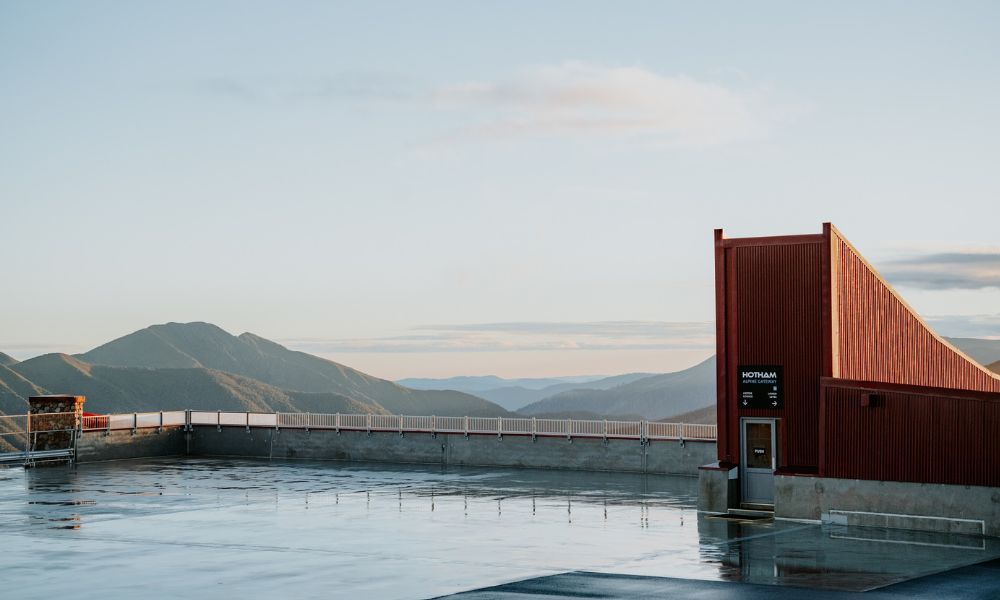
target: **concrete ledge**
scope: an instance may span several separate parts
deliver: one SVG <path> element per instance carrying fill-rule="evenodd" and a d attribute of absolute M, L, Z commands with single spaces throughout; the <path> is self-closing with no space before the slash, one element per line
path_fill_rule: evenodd
<path fill-rule="evenodd" d="M 929 531 L 981 536 L 985 534 L 985 524 L 983 520 L 897 514 L 854 511 L 832 510 L 828 513 L 824 513 L 820 519 L 824 522 L 851 526 L 876 527 L 922 531 Z"/>
<path fill-rule="evenodd" d="M 988 487 L 840 479 L 805 476 L 777 475 L 775 479 L 775 516 L 779 518 L 821 520 L 843 524 L 953 533 L 1000 536 L 1000 488 Z"/>
<path fill-rule="evenodd" d="M 234 456 L 264 458 L 335 460 L 435 464 L 462 466 L 493 466 L 664 474 L 697 475 L 698 466 L 712 459 L 716 452 L 716 443 L 692 441 L 656 441 L 642 444 L 638 440 L 548 437 L 445 434 L 347 431 L 255 428 L 195 426 L 190 434 L 189 455 Z"/>
<path fill-rule="evenodd" d="M 155 429 L 140 429 L 133 433 L 129 430 L 101 431 L 88 431 L 79 436 L 77 444 L 77 462 L 97 462 L 101 461 L 166 456 L 181 456 L 187 454 L 185 434 L 183 427 L 168 427 L 159 432 Z"/>

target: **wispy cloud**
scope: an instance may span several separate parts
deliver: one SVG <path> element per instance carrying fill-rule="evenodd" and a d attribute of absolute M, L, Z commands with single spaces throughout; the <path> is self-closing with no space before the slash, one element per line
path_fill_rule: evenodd
<path fill-rule="evenodd" d="M 219 76 L 199 79 L 193 82 L 192 87 L 198 93 L 236 100 L 273 102 L 311 100 L 338 102 L 349 102 L 358 101 L 368 103 L 403 102 L 427 102 L 418 98 L 427 94 L 421 94 L 415 89 L 412 81 L 400 75 L 371 71 L 343 71 L 326 76 L 300 80 L 278 78 Z"/>
<path fill-rule="evenodd" d="M 610 67 L 581 62 L 568 62 L 562 64 L 525 69 L 505 79 L 493 81 L 471 81 L 442 87 L 433 93 L 433 104 L 441 110 L 461 110 L 473 112 L 473 122 L 455 132 L 449 139 L 571 136 L 641 138 L 652 142 L 685 146 L 711 146 L 760 136 L 770 128 L 774 119 L 763 109 L 761 94 L 742 91 L 685 76 L 667 76 L 639 67 Z"/>
<path fill-rule="evenodd" d="M 389 353 L 434 352 L 497 352 L 571 350 L 619 350 L 710 349 L 714 347 L 714 325 L 709 322 L 610 321 L 606 322 L 530 322 L 428 325 L 415 327 L 412 334 L 374 338 L 330 339 L 294 339 L 281 341 L 293 348 L 309 352 L 330 353 L 384 352 Z"/>
<path fill-rule="evenodd" d="M 993 287 L 1000 287 L 1000 250 L 983 250 L 981 251 L 933 253 L 889 262 L 884 265 L 881 270 L 886 279 L 895 285 L 934 290 L 953 289 L 979 289 Z"/>
<path fill-rule="evenodd" d="M 434 87 L 422 85 L 402 74 L 370 71 L 346 71 L 304 80 L 257 77 L 219 76 L 195 80 L 193 87 L 196 92 L 234 100 L 258 102 L 288 102 L 311 100 L 321 102 L 360 103 L 366 106 L 402 108 L 445 113 L 457 123 L 437 138 L 435 144 L 466 141 L 531 138 L 578 138 L 639 141 L 655 145 L 698 147 L 718 145 L 763 136 L 779 121 L 797 112 L 786 107 L 777 108 L 769 94 L 745 86 L 737 88 L 684 75 L 664 75 L 639 66 L 607 66 L 577 61 L 526 68 L 492 80 L 458 82 Z"/>

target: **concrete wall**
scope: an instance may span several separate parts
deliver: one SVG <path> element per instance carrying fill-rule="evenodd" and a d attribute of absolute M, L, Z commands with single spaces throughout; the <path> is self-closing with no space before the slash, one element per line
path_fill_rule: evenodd
<path fill-rule="evenodd" d="M 186 437 L 182 427 L 171 427 L 159 432 L 155 429 L 141 429 L 133 433 L 129 430 L 103 431 L 88 431 L 79 437 L 77 445 L 77 462 L 95 462 L 99 461 L 183 455 L 187 454 Z"/>
<path fill-rule="evenodd" d="M 103 432 L 87 432 L 81 441 L 78 457 L 79 462 L 124 458 L 184 454 L 196 456 L 232 456 L 262 458 L 340 460 L 479 466 L 491 466 L 695 475 L 699 466 L 715 459 L 715 442 L 652 441 L 644 445 L 637 440 L 579 438 L 512 436 L 445 434 L 374 432 L 315 430 L 226 427 L 196 426 L 187 436 L 179 430 L 167 430 L 159 434 L 152 430 L 112 432 L 109 437 Z"/>
<path fill-rule="evenodd" d="M 779 475 L 775 477 L 775 516 L 781 518 L 820 520 L 850 525 L 872 526 L 957 533 L 970 533 L 1000 536 L 1000 488 L 988 487 L 877 481 Z"/>

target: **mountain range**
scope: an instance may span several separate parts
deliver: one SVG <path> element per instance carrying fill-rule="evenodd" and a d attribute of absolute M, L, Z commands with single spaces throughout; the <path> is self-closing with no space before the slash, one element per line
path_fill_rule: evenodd
<path fill-rule="evenodd" d="M 713 356 L 690 368 L 676 372 L 643 377 L 605 389 L 574 389 L 561 392 L 521 408 L 518 412 L 529 416 L 556 415 L 569 411 L 581 411 L 619 418 L 636 415 L 652 420 L 658 420 L 715 404 L 716 388 L 716 362 Z"/>
<path fill-rule="evenodd" d="M 634 373 L 609 377 L 581 376 L 558 378 L 510 379 L 488 376 L 441 379 L 408 379 L 393 383 L 323 358 L 290 349 L 249 332 L 235 336 L 209 323 L 171 323 L 150 326 L 78 355 L 48 354 L 20 361 L 0 352 L 0 413 L 15 414 L 26 412 L 26 397 L 50 392 L 87 395 L 87 411 L 101 413 L 181 409 L 185 408 L 206 410 L 428 414 L 447 416 L 512 416 L 516 414 L 539 417 L 674 420 L 686 422 L 715 422 L 715 361 L 714 356 L 688 369 L 666 374 Z M 1000 373 L 1000 340 L 953 338 L 949 341 L 989 368 Z"/>
<path fill-rule="evenodd" d="M 484 399 L 458 391 L 447 390 L 435 391 L 413 390 L 361 372 L 341 364 L 291 349 L 248 332 L 236 337 L 209 323 L 169 323 L 148 327 L 78 355 L 48 354 L 0 367 L 0 410 L 6 413 L 24 412 L 27 395 L 47 392 L 86 395 L 88 412 L 125 412 L 187 408 L 207 410 L 432 414 L 444 416 L 506 416 L 511 413 Z"/>
<path fill-rule="evenodd" d="M 530 404 L 563 392 L 580 389 L 605 390 L 651 376 L 651 373 L 632 373 L 607 377 L 578 377 L 508 380 L 493 376 L 479 377 L 458 377 L 446 379 L 404 379 L 396 383 L 420 389 L 453 389 L 471 393 L 495 403 L 510 411 L 517 411 Z"/>

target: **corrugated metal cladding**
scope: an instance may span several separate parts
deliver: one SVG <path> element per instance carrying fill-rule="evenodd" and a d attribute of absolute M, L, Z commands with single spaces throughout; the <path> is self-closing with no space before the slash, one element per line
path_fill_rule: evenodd
<path fill-rule="evenodd" d="M 737 245 L 724 247 L 727 298 L 725 370 L 734 375 L 741 364 L 783 365 L 784 369 L 784 408 L 780 410 L 739 408 L 735 377 L 727 377 L 725 394 L 719 394 L 720 400 L 728 403 L 728 413 L 733 416 L 723 432 L 720 421 L 720 437 L 726 436 L 728 461 L 736 463 L 739 459 L 739 417 L 760 416 L 780 418 L 778 459 L 781 466 L 814 466 L 818 465 L 819 381 L 823 369 L 822 320 L 822 237 L 815 236 L 800 242 L 762 245 Z M 720 448 L 720 461 L 727 459 Z"/>
<path fill-rule="evenodd" d="M 1000 394 L 951 390 L 901 390 L 879 383 L 828 380 L 823 387 L 823 430 L 820 475 L 827 477 L 894 481 L 927 482 L 961 485 L 1000 486 Z M 874 393 L 876 398 L 871 406 L 862 406 L 862 396 Z"/>
<path fill-rule="evenodd" d="M 893 292 L 891 288 L 841 236 L 833 231 L 833 254 L 835 278 L 834 288 L 838 302 L 837 318 L 839 325 L 839 371 L 835 368 L 835 375 L 850 379 L 987 391 L 1000 391 L 1000 380 L 972 362 L 934 334 L 910 308 Z"/>
<path fill-rule="evenodd" d="M 739 418 L 752 415 L 779 418 L 779 465 L 786 468 L 829 469 L 832 476 L 918 481 L 985 481 L 980 473 L 984 463 L 971 455 L 976 442 L 984 444 L 996 472 L 1000 474 L 998 443 L 983 432 L 1000 430 L 995 406 L 935 394 L 891 396 L 885 409 L 861 411 L 859 396 L 831 390 L 830 403 L 821 415 L 821 378 L 838 378 L 914 386 L 1000 392 L 1000 380 L 937 337 L 877 273 L 830 224 L 824 224 L 823 234 L 725 239 L 721 230 L 715 231 L 718 377 L 719 461 L 739 463 Z M 782 365 L 784 369 L 784 408 L 779 410 L 740 410 L 735 377 L 738 364 Z M 943 459 L 927 454 L 965 437 L 982 442 L 963 441 Z M 911 465 L 926 460 L 930 465 Z M 982 430 L 988 421 L 993 429 Z M 822 453 L 829 452 L 821 466 Z"/>

